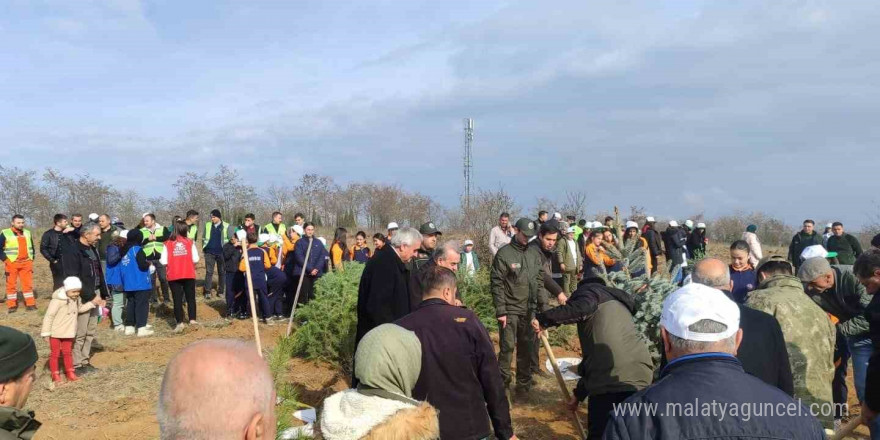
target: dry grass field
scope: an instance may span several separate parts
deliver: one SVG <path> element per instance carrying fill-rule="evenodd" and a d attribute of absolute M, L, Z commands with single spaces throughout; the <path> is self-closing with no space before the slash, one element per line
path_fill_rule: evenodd
<path fill-rule="evenodd" d="M 235 338 L 252 339 L 252 325 L 250 321 L 227 322 L 221 318 L 225 307 L 222 300 L 215 299 L 205 303 L 198 288 L 198 318 L 200 325 L 187 328 L 183 334 L 172 334 L 173 319 L 170 310 L 164 306 L 151 311 L 150 322 L 156 328 L 156 336 L 147 338 L 126 337 L 113 331 L 106 320 L 99 324 L 97 340 L 101 347 L 93 354 L 92 362 L 101 372 L 86 376 L 76 383 L 53 387 L 46 366 L 49 346 L 39 336 L 41 321 L 51 289 L 51 279 L 46 262 L 39 257 L 36 263 L 35 285 L 38 295 L 39 312 L 24 312 L 23 308 L 16 314 L 0 313 L 0 324 L 14 327 L 29 333 L 36 338 L 40 357 L 37 382 L 28 404 L 43 424 L 36 438 L 73 440 L 100 439 L 123 439 L 134 440 L 158 438 L 158 426 L 155 419 L 156 405 L 159 387 L 166 364 L 177 351 L 189 343 L 206 338 Z M 522 439 L 575 439 L 576 435 L 568 415 L 560 405 L 559 391 L 554 378 L 540 378 L 529 401 L 515 403 L 512 413 L 517 433 Z M 347 387 L 345 380 L 331 367 L 297 359 L 289 359 L 286 378 L 297 390 L 303 404 L 316 405 L 329 394 Z M 284 326 L 261 326 L 263 347 L 270 350 L 285 331 Z M 579 357 L 576 340 L 564 347 L 555 349 L 556 357 Z M 724 247 L 712 245 L 709 254 L 727 259 Z M 850 405 L 857 405 L 851 385 Z M 585 411 L 581 409 L 581 418 L 586 423 Z"/>

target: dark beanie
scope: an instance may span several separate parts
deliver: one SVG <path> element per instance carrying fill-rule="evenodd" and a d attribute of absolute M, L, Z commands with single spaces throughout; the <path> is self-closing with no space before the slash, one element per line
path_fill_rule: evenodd
<path fill-rule="evenodd" d="M 880 248 L 880 234 L 876 234 L 872 239 L 870 243 L 874 247 Z"/>
<path fill-rule="evenodd" d="M 126 239 L 127 239 L 127 242 L 134 244 L 140 244 L 143 240 L 143 233 L 138 229 L 132 229 L 128 231 Z"/>
<path fill-rule="evenodd" d="M 213 217 L 221 218 L 222 219 L 221 211 L 219 209 L 215 209 L 211 211 L 210 215 Z"/>
<path fill-rule="evenodd" d="M 38 360 L 37 350 L 34 341 L 31 336 L 10 327 L 0 326 L 0 384 L 17 378 L 29 368 L 35 365 Z"/>
<path fill-rule="evenodd" d="M 747 232 L 751 232 L 754 233 L 757 231 L 757 226 L 753 224 L 749 224 L 747 228 Z"/>

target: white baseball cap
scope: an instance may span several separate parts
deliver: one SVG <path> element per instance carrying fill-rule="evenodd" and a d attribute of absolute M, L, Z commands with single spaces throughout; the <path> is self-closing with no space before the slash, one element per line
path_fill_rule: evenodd
<path fill-rule="evenodd" d="M 395 222 L 388 223 L 387 230 L 394 230 L 399 229 L 399 225 Z"/>
<path fill-rule="evenodd" d="M 567 233 L 575 233 L 576 231 L 574 227 L 568 227 L 567 229 Z"/>
<path fill-rule="evenodd" d="M 655 218 L 651 216 L 649 216 L 646 218 L 646 222 L 655 222 Z"/>
<path fill-rule="evenodd" d="M 833 223 L 827 223 L 826 226 L 826 228 L 831 228 L 833 227 Z"/>
<path fill-rule="evenodd" d="M 98 220 L 99 216 L 97 213 L 92 213 L 88 215 L 89 220 L 93 221 L 93 222 Z"/>
<path fill-rule="evenodd" d="M 706 224 L 701 222 L 699 224 L 698 222 L 696 226 L 697 228 L 701 228 L 705 229 L 706 228 Z"/>
<path fill-rule="evenodd" d="M 805 248 L 802 252 L 800 256 L 801 260 L 805 261 L 812 258 L 832 258 L 838 255 L 836 252 L 829 252 L 821 245 L 812 245 Z"/>
<path fill-rule="evenodd" d="M 298 225 L 294 225 L 292 228 L 298 235 L 303 236 L 304 234 L 304 230 L 302 226 Z"/>
<path fill-rule="evenodd" d="M 555 212 L 552 217 L 558 221 L 562 220 L 562 216 L 561 213 L 557 212 Z"/>
<path fill-rule="evenodd" d="M 627 221 L 625 226 L 626 228 L 627 229 L 634 228 L 638 229 L 638 223 L 634 221 Z"/>
<path fill-rule="evenodd" d="M 675 220 L 673 220 L 669 222 L 669 226 L 672 227 L 678 227 L 679 225 L 677 221 Z"/>
<path fill-rule="evenodd" d="M 720 290 L 696 283 L 691 283 L 675 291 L 664 300 L 662 310 L 660 324 L 671 334 L 685 340 L 707 342 L 716 342 L 729 338 L 737 333 L 739 329 L 740 317 L 739 307 Z M 726 325 L 727 329 L 720 333 L 702 333 L 690 331 L 688 327 L 702 320 L 711 320 Z"/>
<path fill-rule="evenodd" d="M 474 242 L 472 240 L 468 239 L 464 241 L 464 246 L 473 245 L 474 245 Z"/>
<path fill-rule="evenodd" d="M 689 228 L 693 228 L 694 224 L 695 223 L 691 220 L 689 219 L 685 221 L 685 225 Z"/>

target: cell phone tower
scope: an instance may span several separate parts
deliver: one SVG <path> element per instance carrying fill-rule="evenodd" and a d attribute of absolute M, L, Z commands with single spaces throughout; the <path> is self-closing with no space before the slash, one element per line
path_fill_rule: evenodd
<path fill-rule="evenodd" d="M 474 126 L 474 122 L 472 118 L 466 118 L 463 120 L 464 124 L 464 165 L 465 193 L 465 202 L 468 209 L 470 209 L 472 188 L 472 170 L 473 166 L 472 157 L 472 147 Z"/>

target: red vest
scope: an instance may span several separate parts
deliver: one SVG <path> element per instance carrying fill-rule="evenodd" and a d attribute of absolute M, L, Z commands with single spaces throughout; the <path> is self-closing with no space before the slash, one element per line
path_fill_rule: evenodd
<path fill-rule="evenodd" d="M 165 241 L 165 252 L 168 262 L 166 268 L 168 281 L 174 281 L 184 279 L 195 279 L 195 266 L 193 262 L 192 249 L 192 241 L 186 238 L 178 238 L 176 241 Z"/>

